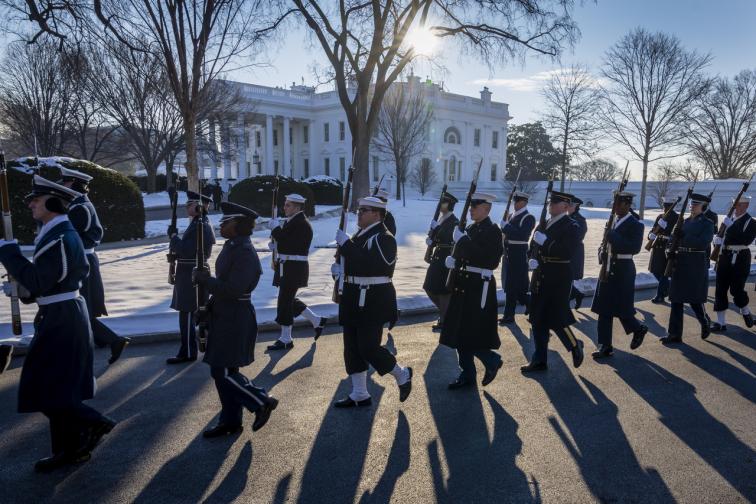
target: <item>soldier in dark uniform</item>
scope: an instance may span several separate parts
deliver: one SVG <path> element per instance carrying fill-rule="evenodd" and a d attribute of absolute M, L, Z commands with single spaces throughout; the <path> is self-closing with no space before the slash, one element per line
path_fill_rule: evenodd
<path fill-rule="evenodd" d="M 0 375 L 6 370 L 9 365 L 11 361 L 13 346 L 6 344 L 2 344 L 0 347 Z M 7 295 L 10 295 L 10 291 L 8 291 Z"/>
<path fill-rule="evenodd" d="M 445 287 L 449 269 L 445 265 L 445 261 L 451 252 L 453 244 L 452 236 L 454 227 L 458 225 L 458 218 L 453 214 L 454 206 L 458 200 L 451 194 L 445 193 L 441 204 L 439 221 L 432 220 L 430 236 L 426 238 L 426 246 L 433 247 L 431 257 L 424 281 L 423 288 L 430 299 L 439 310 L 439 322 L 433 326 L 433 331 L 440 331 L 443 326 L 444 317 L 451 297 L 451 292 Z"/>
<path fill-rule="evenodd" d="M 396 231 L 397 231 L 395 218 L 391 212 L 386 208 L 386 213 L 384 219 L 384 224 L 389 232 L 396 237 Z M 383 189 L 379 189 L 375 195 L 385 203 L 388 203 L 389 193 Z"/>
<path fill-rule="evenodd" d="M 396 240 L 383 224 L 386 203 L 375 197 L 364 197 L 359 200 L 358 215 L 358 232 L 351 238 L 339 228 L 335 236 L 344 270 L 336 269 L 335 273 L 343 276 L 343 290 L 339 305 L 339 323 L 343 326 L 345 366 L 352 383 L 352 391 L 349 396 L 338 401 L 333 405 L 340 408 L 370 406 L 371 399 L 366 387 L 367 369 L 370 364 L 381 376 L 391 372 L 399 386 L 400 402 L 405 401 L 411 392 L 412 368 L 400 366 L 393 355 L 381 345 L 383 325 L 396 319 L 396 294 L 392 281 L 396 260 Z"/>
<path fill-rule="evenodd" d="M 579 230 L 578 235 L 579 240 L 577 248 L 571 260 L 571 267 L 573 275 L 572 285 L 570 295 L 570 300 L 575 299 L 575 310 L 580 309 L 585 296 L 578 286 L 578 281 L 584 277 L 584 264 L 585 260 L 584 239 L 588 229 L 586 219 L 580 212 L 580 205 L 584 202 L 580 199 L 574 196 L 568 211 L 570 216 L 578 225 Z"/>
<path fill-rule="evenodd" d="M 634 195 L 627 192 L 617 194 L 615 219 L 607 238 L 607 273 L 608 277 L 606 282 L 598 281 L 591 310 L 599 315 L 597 328 L 599 348 L 592 354 L 595 360 L 613 355 L 612 336 L 612 326 L 614 317 L 619 319 L 626 334 L 634 334 L 629 348 L 637 349 L 642 343 L 648 328 L 635 319 L 634 301 L 636 272 L 633 255 L 638 254 L 642 247 L 644 225 L 630 211 Z"/>
<path fill-rule="evenodd" d="M 499 320 L 499 325 L 504 325 L 515 322 L 514 314 L 517 304 L 527 306 L 529 285 L 528 264 L 527 252 L 530 236 L 536 224 L 536 218 L 528 212 L 527 207 L 530 196 L 526 193 L 518 191 L 513 195 L 514 211 L 506 221 L 502 220 L 500 224 L 503 238 L 503 255 L 501 279 L 505 294 L 505 305 L 503 317 Z"/>
<path fill-rule="evenodd" d="M 726 332 L 726 311 L 728 307 L 728 289 L 732 296 L 734 304 L 740 311 L 748 328 L 753 327 L 754 323 L 753 318 L 748 306 L 749 298 L 745 290 L 745 284 L 750 271 L 751 257 L 750 246 L 756 236 L 756 220 L 752 218 L 748 212 L 750 201 L 750 196 L 743 196 L 735 208 L 733 217 L 725 216 L 723 222 L 726 227 L 724 238 L 714 237 L 714 245 L 721 245 L 720 256 L 717 263 L 715 297 L 714 309 L 718 320 L 712 324 L 712 332 Z"/>
<path fill-rule="evenodd" d="M 207 348 L 203 359 L 210 367 L 222 407 L 217 425 L 202 434 L 209 439 L 242 431 L 243 408 L 257 415 L 251 429 L 255 432 L 265 425 L 278 402 L 263 389 L 254 385 L 249 379 L 239 372 L 239 368 L 251 364 L 254 360 L 254 350 L 257 334 L 257 324 L 255 310 L 251 302 L 251 293 L 256 287 L 262 273 L 260 261 L 250 239 L 258 215 L 252 210 L 234 203 L 222 202 L 221 207 L 223 214 L 220 226 L 221 236 L 227 239 L 217 259 L 215 265 L 216 276 L 212 277 L 208 270 L 194 272 L 194 281 L 207 287 L 211 296 L 208 302 L 208 331 Z"/>
<path fill-rule="evenodd" d="M 520 368 L 523 373 L 547 370 L 548 332 L 553 331 L 572 354 L 574 368 L 579 367 L 583 360 L 583 343 L 576 338 L 570 326 L 576 322 L 569 304 L 569 298 L 573 275 L 571 265 L 571 260 L 578 246 L 579 231 L 578 224 L 568 215 L 568 208 L 574 196 L 570 194 L 552 191 L 548 210 L 551 217 L 543 227 L 539 224 L 533 237 L 530 264 L 534 269 L 531 284 L 531 292 L 530 319 L 535 347 L 535 351 L 529 364 Z"/>
<path fill-rule="evenodd" d="M 274 271 L 273 285 L 278 287 L 277 310 L 276 322 L 281 326 L 281 334 L 274 344 L 268 346 L 268 350 L 293 349 L 292 330 L 294 318 L 301 314 L 311 323 L 315 330 L 315 341 L 319 338 L 328 319 L 316 314 L 295 296 L 299 288 L 307 287 L 309 274 L 308 256 L 313 235 L 312 228 L 304 212 L 305 198 L 297 193 L 285 196 L 284 213 L 287 218 L 283 224 L 276 216 L 267 223 L 271 231 L 272 248 L 275 247 L 277 258 Z"/>
<path fill-rule="evenodd" d="M 42 226 L 35 240 L 35 252 L 32 260 L 25 258 L 16 242 L 0 240 L 0 261 L 8 272 L 18 281 L 22 301 L 27 303 L 36 302 L 39 308 L 34 324 L 35 330 L 22 370 L 19 384 L 18 409 L 22 413 L 41 412 L 49 418 L 52 450 L 52 456 L 38 461 L 34 468 L 40 472 L 47 472 L 66 465 L 89 460 L 91 452 L 102 437 L 113 429 L 116 423 L 82 402 L 95 396 L 95 380 L 93 369 L 93 343 L 86 303 L 79 295 L 80 282 L 88 275 L 89 266 L 81 240 L 66 214 L 72 200 L 82 195 L 78 192 L 35 175 L 31 194 L 26 198 L 33 217 Z"/>
<path fill-rule="evenodd" d="M 99 266 L 99 261 L 95 249 L 99 244 L 104 234 L 104 230 L 99 221 L 95 208 L 87 196 L 89 191 L 88 184 L 93 178 L 86 174 L 70 169 L 60 168 L 62 179 L 59 183 L 82 194 L 72 201 L 68 213 L 68 217 L 82 241 L 90 268 L 88 276 L 83 280 L 80 292 L 86 302 L 95 344 L 99 347 L 109 346 L 111 350 L 110 365 L 118 359 L 129 342 L 129 338 L 119 336 L 99 320 L 98 317 L 107 315 L 104 298 L 104 289 Z"/>
<path fill-rule="evenodd" d="M 482 385 L 486 385 L 493 381 L 502 365 L 502 357 L 494 350 L 500 347 L 497 323 L 498 308 L 494 270 L 498 267 L 503 251 L 501 229 L 492 222 L 489 216 L 495 195 L 483 193 L 474 193 L 471 198 L 470 217 L 473 222 L 462 232 L 458 227 L 454 227 L 453 238 L 455 245 L 453 255 L 446 259 L 447 267 L 452 269 L 459 260 L 459 269 L 452 291 L 452 295 L 440 338 L 440 343 L 457 350 L 460 373 L 458 377 L 448 385 L 449 390 L 475 386 L 476 376 L 475 358 L 481 361 L 485 369 Z"/>
<path fill-rule="evenodd" d="M 713 223 L 703 213 L 704 204 L 711 202 L 706 195 L 694 194 L 691 196 L 690 215 L 683 223 L 681 240 L 679 244 L 675 267 L 671 278 L 670 293 L 671 310 L 667 335 L 660 340 L 665 344 L 678 343 L 682 341 L 683 323 L 683 304 L 688 303 L 695 314 L 701 326 L 701 338 L 706 339 L 710 333 L 710 320 L 704 309 L 703 305 L 707 299 L 709 280 L 708 276 L 709 266 L 709 255 L 707 251 L 711 244 L 715 229 Z"/>
<path fill-rule="evenodd" d="M 666 249 L 669 243 L 669 238 L 678 218 L 678 214 L 671 208 L 677 203 L 677 198 L 664 198 L 663 203 L 663 208 L 664 212 L 657 217 L 651 231 L 648 235 L 648 239 L 653 241 L 654 245 L 651 251 L 651 255 L 648 269 L 658 281 L 657 293 L 652 302 L 656 304 L 664 303 L 668 294 L 670 278 L 664 276 L 667 262 Z M 653 234 L 653 228 L 658 226 L 659 230 L 657 234 Z M 669 212 L 665 219 L 663 214 Z"/>
<path fill-rule="evenodd" d="M 215 238 L 212 226 L 206 216 L 200 223 L 200 205 L 204 206 L 206 212 L 212 198 L 188 190 L 186 208 L 187 214 L 192 220 L 182 236 L 174 235 L 170 237 L 170 250 L 177 255 L 177 263 L 171 308 L 179 312 L 179 325 L 181 344 L 176 357 L 166 359 L 167 364 L 175 364 L 196 361 L 198 352 L 195 328 L 194 313 L 197 309 L 196 291 L 191 278 L 192 272 L 196 265 L 196 249 L 198 228 L 203 231 L 204 256 L 207 260 L 211 256 L 212 247 L 215 243 Z"/>

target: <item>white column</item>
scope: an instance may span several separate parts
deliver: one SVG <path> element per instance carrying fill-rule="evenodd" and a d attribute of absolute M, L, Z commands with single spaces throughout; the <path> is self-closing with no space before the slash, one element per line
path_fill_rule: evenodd
<path fill-rule="evenodd" d="M 231 173 L 230 136 L 229 125 L 224 121 L 221 125 L 222 154 L 223 170 L 224 176 L 223 185 L 227 191 L 229 180 L 231 177 Z"/>
<path fill-rule="evenodd" d="M 480 181 L 486 181 L 490 180 L 490 170 L 492 162 L 491 156 L 492 152 L 492 127 L 485 125 L 482 130 L 482 137 L 481 141 L 483 142 L 483 164 L 481 168 Z"/>
<path fill-rule="evenodd" d="M 460 175 L 460 180 L 471 181 L 475 170 L 478 166 L 473 166 L 471 155 L 471 152 L 473 144 L 474 128 L 467 120 L 465 123 L 465 128 L 463 144 L 463 169 Z"/>
<path fill-rule="evenodd" d="M 243 114 L 237 114 L 237 158 L 239 166 L 237 176 L 239 180 L 249 177 L 249 173 L 246 168 L 247 157 L 246 130 L 245 119 Z"/>
<path fill-rule="evenodd" d="M 265 174 L 271 175 L 274 174 L 273 153 L 273 117 L 266 114 L 265 137 L 264 164 L 265 170 Z"/>
<path fill-rule="evenodd" d="M 290 119 L 289 117 L 283 117 L 283 161 L 281 171 L 282 174 L 286 176 L 292 176 L 291 158 Z"/>
<path fill-rule="evenodd" d="M 315 171 L 316 164 L 315 155 L 316 151 L 315 146 L 315 136 L 314 132 L 315 128 L 315 121 L 311 119 L 308 124 L 308 138 L 309 158 L 309 162 L 310 176 L 316 174 Z"/>
<path fill-rule="evenodd" d="M 211 120 L 209 124 L 209 136 L 211 164 L 211 179 L 217 179 L 217 153 L 218 153 L 216 132 L 218 125 L 217 121 Z M 204 173 L 200 173 L 200 178 L 204 178 Z"/>

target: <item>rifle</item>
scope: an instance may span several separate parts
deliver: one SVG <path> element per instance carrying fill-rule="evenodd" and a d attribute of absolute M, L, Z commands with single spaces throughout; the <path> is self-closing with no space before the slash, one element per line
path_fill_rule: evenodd
<path fill-rule="evenodd" d="M 602 242 L 599 249 L 600 253 L 599 258 L 601 265 L 599 276 L 599 281 L 604 282 L 608 280 L 610 253 L 610 245 L 608 242 L 608 237 L 613 227 L 616 217 L 616 207 L 618 195 L 623 192 L 628 182 L 627 176 L 628 174 L 629 161 L 628 161 L 625 168 L 622 179 L 620 181 L 617 191 L 614 193 L 612 206 L 609 217 L 605 226 Z"/>
<path fill-rule="evenodd" d="M 503 217 L 504 222 L 508 219 L 512 201 L 515 193 L 517 189 L 517 184 L 519 180 L 521 174 L 522 168 L 520 168 L 517 175 L 516 180 L 515 180 L 508 198 L 507 203 Z"/>
<path fill-rule="evenodd" d="M 199 283 L 195 283 L 195 289 L 197 310 L 196 314 L 197 334 L 200 351 L 205 352 L 206 348 L 207 334 L 207 316 L 208 308 L 205 300 L 207 296 L 206 288 Z M 204 248 L 204 220 L 206 216 L 206 211 L 201 198 L 198 205 L 199 213 L 197 227 L 195 272 L 204 271 L 210 271 L 205 263 Z M 202 185 L 200 181 L 199 193 L 202 194 Z"/>
<path fill-rule="evenodd" d="M 0 150 L 0 198 L 1 202 L 4 240 L 12 240 L 13 238 L 10 198 L 4 152 Z M 10 298 L 11 306 L 11 314 L 13 334 L 17 336 L 23 334 L 19 300 L 19 284 L 8 273 L 8 280 L 10 284 L 11 292 Z"/>
<path fill-rule="evenodd" d="M 276 218 L 278 214 L 278 208 L 277 204 L 279 189 L 279 185 L 280 181 L 278 175 L 275 175 L 274 181 L 274 185 L 272 194 L 271 215 L 271 219 Z M 273 244 L 273 248 L 271 256 L 271 267 L 274 271 L 276 269 L 278 260 L 278 256 L 276 244 L 275 240 L 271 238 Z"/>
<path fill-rule="evenodd" d="M 743 186 L 733 202 L 727 214 L 727 217 L 731 218 L 737 205 L 742 197 L 748 189 L 753 176 L 753 173 L 747 181 L 743 183 Z M 710 256 L 711 261 L 716 261 L 715 270 L 718 263 L 722 246 L 722 244 L 715 245 Z M 720 226 L 716 236 L 723 239 L 727 228 L 723 222 Z"/>
<path fill-rule="evenodd" d="M 549 204 L 550 195 L 553 190 L 553 178 L 551 175 L 548 180 L 543 206 L 541 212 L 537 229 L 544 230 L 546 229 L 547 221 L 547 212 Z M 540 253 L 540 247 L 534 239 L 531 239 L 529 246 L 529 256 L 537 260 Z M 539 292 L 540 276 L 534 273 L 531 278 L 531 286 L 530 291 L 534 294 Z"/>
<path fill-rule="evenodd" d="M 342 203 L 342 207 L 339 224 L 339 230 L 346 231 L 349 208 L 354 171 L 354 166 L 349 167 L 347 181 L 344 190 Z M 335 257 L 336 261 L 341 267 L 341 274 L 335 279 L 332 297 L 333 302 L 338 304 L 340 301 L 343 288 L 345 275 L 344 262 L 337 250 Z"/>
<path fill-rule="evenodd" d="M 168 228 L 168 235 L 171 237 L 178 232 L 177 225 L 177 212 L 178 194 L 174 185 L 169 190 L 170 196 L 171 218 L 171 222 Z M 166 257 L 169 264 L 168 284 L 175 285 L 176 266 L 177 254 L 169 250 L 169 251 Z"/>
<path fill-rule="evenodd" d="M 373 189 L 371 196 L 376 196 L 382 185 L 382 183 L 385 177 L 385 173 L 381 175 L 380 179 L 376 185 Z"/>
<path fill-rule="evenodd" d="M 468 212 L 471 204 L 472 196 L 477 191 L 477 183 L 483 161 L 482 158 L 471 182 L 470 186 L 462 212 L 459 219 L 458 228 L 461 232 L 465 231 Z M 450 269 L 446 281 L 446 288 L 452 290 L 461 266 L 461 261 L 456 261 L 454 268 Z M 457 259 L 457 244 L 455 243 L 452 250 L 451 256 Z"/>
<path fill-rule="evenodd" d="M 667 262 L 665 267 L 664 276 L 667 277 L 671 277 L 675 269 L 679 245 L 682 235 L 682 229 L 685 218 L 684 215 L 697 180 L 698 173 L 695 174 L 694 180 L 688 190 L 685 198 L 677 221 L 671 233 L 667 253 Z"/>
<path fill-rule="evenodd" d="M 660 237 L 658 236 L 661 231 L 661 227 L 659 226 L 657 221 L 652 230 L 652 233 L 657 237 L 653 240 L 649 239 L 645 246 L 646 251 L 651 251 L 656 243 L 656 241 Z M 669 209 L 665 211 L 661 218 L 666 221 L 669 215 L 680 201 L 681 197 L 678 196 L 675 202 Z"/>
<path fill-rule="evenodd" d="M 442 204 L 447 191 L 447 184 L 444 184 L 435 210 L 433 220 L 437 221 L 440 215 L 441 209 Z M 428 245 L 425 254 L 424 261 L 430 265 L 435 245 L 435 241 L 430 245 Z M 428 234 L 428 238 L 432 238 L 432 229 L 429 229 Z"/>

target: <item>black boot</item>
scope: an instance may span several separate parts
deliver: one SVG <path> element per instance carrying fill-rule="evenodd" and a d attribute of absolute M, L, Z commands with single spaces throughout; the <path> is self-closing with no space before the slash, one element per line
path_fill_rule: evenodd
<path fill-rule="evenodd" d="M 263 427 L 268 421 L 272 412 L 276 408 L 278 404 L 278 400 L 273 397 L 269 396 L 267 402 L 261 409 L 256 412 L 256 417 L 252 427 L 253 431 L 257 431 Z"/>
<path fill-rule="evenodd" d="M 748 328 L 752 328 L 754 326 L 754 322 L 753 317 L 751 313 L 746 313 L 748 314 L 743 314 L 744 321 L 746 325 Z"/>
<path fill-rule="evenodd" d="M 112 364 L 118 360 L 126 346 L 131 342 L 130 338 L 124 337 L 118 337 L 111 345 L 111 356 L 109 359 L 109 364 Z"/>
<path fill-rule="evenodd" d="M 324 329 L 327 322 L 327 317 L 321 317 L 318 326 L 314 328 L 315 332 L 314 339 L 316 342 L 321 335 Z"/>
<path fill-rule="evenodd" d="M 575 310 L 579 310 L 581 308 L 582 302 L 585 296 L 582 292 L 576 289 L 575 298 Z"/>
<path fill-rule="evenodd" d="M 409 396 L 411 392 L 412 388 L 412 380 L 413 372 L 412 368 L 408 366 L 407 369 L 409 376 L 408 380 L 403 384 L 399 385 L 400 397 L 400 402 L 404 402 Z"/>
<path fill-rule="evenodd" d="M 727 331 L 727 327 L 726 324 L 720 324 L 717 322 L 713 322 L 710 327 L 710 331 L 714 333 L 723 333 Z"/>
<path fill-rule="evenodd" d="M 592 357 L 597 360 L 613 356 L 613 346 L 609 345 L 600 344 L 597 350 L 592 353 Z"/>
<path fill-rule="evenodd" d="M 203 432 L 203 438 L 214 438 L 234 434 L 239 433 L 243 431 L 243 425 L 227 425 L 219 423 L 214 427 Z"/>
<path fill-rule="evenodd" d="M 633 333 L 633 337 L 631 341 L 630 348 L 634 350 L 640 347 L 643 342 L 644 338 L 648 331 L 648 327 L 642 324 L 639 329 Z"/>
<path fill-rule="evenodd" d="M 294 345 L 293 342 L 285 343 L 279 340 L 276 340 L 275 343 L 267 346 L 267 350 L 271 351 L 282 350 L 288 350 L 292 349 Z"/>

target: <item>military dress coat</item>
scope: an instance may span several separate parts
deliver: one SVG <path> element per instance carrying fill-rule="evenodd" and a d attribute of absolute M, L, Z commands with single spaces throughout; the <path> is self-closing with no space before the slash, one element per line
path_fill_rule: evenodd
<path fill-rule="evenodd" d="M 254 361 L 254 350 L 257 334 L 257 323 L 255 310 L 250 299 L 251 294 L 258 284 L 262 271 L 260 260 L 248 235 L 227 240 L 215 262 L 215 276 L 208 280 L 207 287 L 211 296 L 208 305 L 208 335 L 206 351 L 203 359 L 209 366 L 230 368 L 246 366 Z"/>
<path fill-rule="evenodd" d="M 276 250 L 278 254 L 308 256 L 313 236 L 313 230 L 303 211 L 299 212 L 271 232 L 271 237 L 276 243 Z M 279 260 L 274 273 L 273 285 L 279 287 L 286 286 L 294 288 L 307 287 L 309 275 L 309 265 L 308 261 Z M 283 270 L 283 278 L 280 276 Z"/>
<path fill-rule="evenodd" d="M 34 320 L 34 336 L 29 346 L 20 377 L 18 392 L 18 412 L 31 412 L 55 410 L 72 406 L 93 397 L 95 392 L 95 379 L 93 371 L 93 341 L 86 304 L 81 296 L 75 298 L 53 303 L 40 305 Z M 37 240 L 32 261 L 24 257 L 18 245 L 12 244 L 0 247 L 0 260 L 7 270 L 32 296 L 23 302 L 31 302 L 39 298 L 78 291 L 80 283 L 87 276 L 89 267 L 80 238 L 69 220 L 62 219 Z"/>
<path fill-rule="evenodd" d="M 654 245 L 651 251 L 651 255 L 648 268 L 649 272 L 658 277 L 664 276 L 667 262 L 666 250 L 669 243 L 669 237 L 680 215 L 673 210 L 671 210 L 666 219 L 667 225 L 666 229 L 659 229 L 657 235 L 659 238 L 655 240 Z M 653 228 L 657 225 L 659 220 L 664 216 L 661 213 L 655 220 Z"/>
<path fill-rule="evenodd" d="M 499 227 L 487 217 L 482 221 L 468 225 L 466 229 L 467 237 L 462 237 L 456 244 L 455 259 L 461 267 L 455 281 L 440 337 L 440 343 L 453 348 L 473 351 L 499 348 L 500 344 L 498 333 L 497 316 L 498 306 L 496 292 L 496 279 L 492 271 L 498 267 L 503 251 L 501 232 Z M 485 281 L 482 275 L 464 270 L 468 266 L 491 271 L 486 293 L 484 307 L 481 306 Z"/>
<path fill-rule="evenodd" d="M 705 303 L 707 299 L 709 281 L 708 274 L 710 261 L 707 251 L 710 247 L 714 234 L 715 229 L 713 223 L 702 214 L 695 217 L 690 217 L 685 220 L 682 227 L 682 234 L 678 250 L 675 267 L 672 275 L 669 296 L 670 302 L 689 303 Z"/>
<path fill-rule="evenodd" d="M 460 221 L 453 213 L 449 213 L 430 234 L 430 237 L 433 242 L 433 250 L 423 285 L 423 289 L 430 294 L 437 295 L 449 294 L 449 290 L 446 287 L 449 269 L 445 267 L 445 260 L 451 253 L 453 246 L 453 231 Z"/>
<path fill-rule="evenodd" d="M 86 194 L 73 200 L 69 208 L 68 217 L 83 243 L 86 258 L 89 264 L 89 274 L 82 282 L 80 292 L 86 302 L 90 317 L 94 318 L 107 315 L 104 296 L 104 289 L 99 264 L 99 260 L 94 250 L 100 243 L 104 234 L 104 230 L 100 222 L 95 208 Z"/>
<path fill-rule="evenodd" d="M 185 312 L 192 312 L 197 310 L 196 293 L 192 280 L 192 272 L 196 265 L 196 257 L 197 231 L 199 224 L 199 217 L 195 217 L 189 225 L 181 237 L 177 236 L 173 237 L 170 242 L 170 250 L 177 255 L 176 273 L 172 299 L 170 307 L 175 310 Z M 209 259 L 215 240 L 213 228 L 206 218 L 202 224 L 204 244 L 204 253 L 206 261 Z"/>
<path fill-rule="evenodd" d="M 752 258 L 750 248 L 744 248 L 738 251 L 728 250 L 730 246 L 749 247 L 756 237 L 756 221 L 747 212 L 736 219 L 726 230 L 723 239 L 723 246 L 721 247 L 719 259 L 717 263 L 717 277 L 728 278 L 733 278 L 737 277 L 742 278 L 744 283 L 750 272 L 751 258 Z"/>
<path fill-rule="evenodd" d="M 603 316 L 627 318 L 635 315 L 634 303 L 636 271 L 634 259 L 620 259 L 617 255 L 634 255 L 639 253 L 642 247 L 644 234 L 644 225 L 633 214 L 628 214 L 625 219 L 620 219 L 615 227 L 608 234 L 607 241 L 610 245 L 611 253 L 609 259 L 607 282 L 598 282 L 591 310 L 595 313 Z"/>
<path fill-rule="evenodd" d="M 394 237 L 381 221 L 355 234 L 355 235 L 338 247 L 339 252 L 346 277 L 354 276 L 361 277 L 393 277 L 397 255 L 397 245 Z M 360 306 L 360 296 L 362 288 L 358 285 L 345 281 L 339 305 L 339 324 L 343 326 L 362 327 L 373 327 L 396 321 L 397 317 L 397 306 L 396 293 L 393 283 L 386 283 L 365 287 L 363 307 Z"/>
<path fill-rule="evenodd" d="M 503 244 L 505 261 L 503 265 L 502 277 L 504 284 L 503 288 L 507 296 L 519 296 L 527 291 L 529 287 L 528 264 L 528 243 L 536 221 L 535 217 L 525 209 L 522 213 L 512 216 L 501 230 L 503 237 Z"/>
<path fill-rule="evenodd" d="M 540 224 L 536 230 L 544 233 L 547 237 L 543 244 L 531 251 L 531 255 L 538 261 L 538 265 L 533 272 L 531 280 L 531 303 L 529 309 L 529 322 L 551 330 L 563 328 L 576 323 L 569 301 L 573 276 L 571 260 L 578 247 L 579 225 L 565 213 L 560 217 L 551 219 L 543 229 Z"/>
<path fill-rule="evenodd" d="M 392 235 L 396 236 L 396 230 L 397 230 L 395 218 L 391 212 L 387 210 L 383 223 L 387 229 Z"/>
<path fill-rule="evenodd" d="M 584 276 L 585 251 L 584 242 L 584 238 L 587 233 L 588 228 L 586 219 L 578 210 L 569 216 L 578 224 L 578 244 L 574 254 L 571 260 L 571 267 L 573 275 L 573 280 L 581 280 Z"/>

